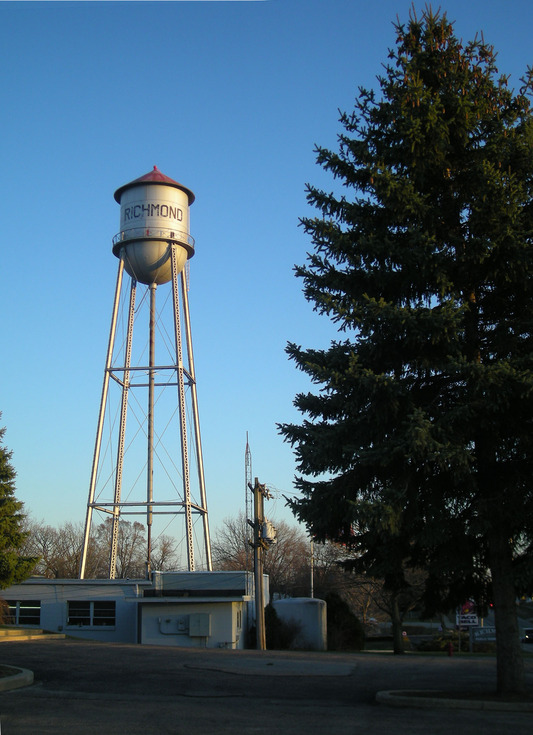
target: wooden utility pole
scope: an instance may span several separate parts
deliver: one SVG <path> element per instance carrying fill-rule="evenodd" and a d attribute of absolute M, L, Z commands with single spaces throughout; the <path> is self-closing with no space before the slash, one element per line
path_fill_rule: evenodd
<path fill-rule="evenodd" d="M 263 486 L 259 484 L 258 478 L 255 478 L 254 491 L 254 564 L 255 586 L 256 620 L 256 646 L 257 650 L 266 650 L 266 638 L 264 608 L 265 607 L 264 594 L 264 543 L 262 539 L 262 527 L 264 519 L 264 494 L 266 490 Z"/>
<path fill-rule="evenodd" d="M 248 523 L 254 528 L 254 539 L 253 543 L 254 553 L 255 610 L 256 612 L 256 646 L 257 650 L 266 650 L 266 636 L 264 610 L 265 606 L 264 589 L 264 554 L 271 542 L 270 538 L 265 540 L 263 532 L 265 522 L 264 513 L 264 498 L 269 496 L 265 486 L 260 484 L 257 477 L 253 487 L 249 483 L 249 488 L 253 492 L 254 500 L 254 518 L 253 522 L 248 519 Z"/>

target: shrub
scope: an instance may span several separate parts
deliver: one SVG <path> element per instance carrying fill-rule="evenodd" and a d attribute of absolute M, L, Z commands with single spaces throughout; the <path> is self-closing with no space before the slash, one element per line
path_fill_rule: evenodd
<path fill-rule="evenodd" d="M 449 644 L 452 644 L 454 653 L 459 650 L 459 639 L 463 651 L 467 650 L 469 645 L 469 634 L 462 632 L 460 635 L 458 631 L 453 630 L 439 633 L 428 640 L 421 641 L 417 646 L 418 651 L 433 652 L 443 652 L 448 651 Z"/>
<path fill-rule="evenodd" d="M 4 625 L 9 624 L 12 622 L 9 612 L 9 607 L 6 601 L 0 598 L 0 625 Z"/>
<path fill-rule="evenodd" d="M 337 593 L 330 593 L 325 598 L 327 605 L 327 638 L 328 650 L 363 650 L 365 643 L 365 635 L 364 628 L 360 621 L 351 611 L 347 603 Z"/>
<path fill-rule="evenodd" d="M 301 626 L 296 620 L 282 620 L 278 615 L 273 605 L 270 602 L 265 609 L 265 623 L 266 645 L 267 649 L 272 650 L 288 650 L 292 649 L 297 638 L 301 631 Z"/>

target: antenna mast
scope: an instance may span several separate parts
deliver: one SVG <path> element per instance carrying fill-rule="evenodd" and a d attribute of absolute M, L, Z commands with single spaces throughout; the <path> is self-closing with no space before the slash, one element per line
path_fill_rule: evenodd
<path fill-rule="evenodd" d="M 252 459 L 248 439 L 248 432 L 246 432 L 245 466 L 245 529 L 248 527 L 246 522 L 253 520 L 253 512 L 252 505 L 253 497 L 250 488 L 252 485 Z M 245 554 L 246 571 L 251 571 L 252 548 L 244 538 L 246 551 Z"/>

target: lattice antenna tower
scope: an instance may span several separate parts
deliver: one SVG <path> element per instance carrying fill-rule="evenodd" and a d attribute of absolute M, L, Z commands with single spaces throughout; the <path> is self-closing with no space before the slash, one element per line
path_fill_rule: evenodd
<path fill-rule="evenodd" d="M 250 488 L 253 487 L 252 478 L 252 457 L 248 439 L 248 431 L 246 437 L 245 462 L 245 516 L 246 530 L 248 527 L 247 521 L 249 520 L 253 521 L 253 494 Z M 252 566 L 252 547 L 247 543 L 245 543 L 246 552 L 245 556 L 246 562 L 246 571 L 250 571 Z"/>

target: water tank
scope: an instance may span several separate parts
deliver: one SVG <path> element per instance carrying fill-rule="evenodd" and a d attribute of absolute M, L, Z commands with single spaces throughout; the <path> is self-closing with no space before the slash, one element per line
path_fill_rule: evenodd
<path fill-rule="evenodd" d="M 280 619 L 295 626 L 297 631 L 292 647 L 296 649 L 302 649 L 322 651 L 327 650 L 327 605 L 325 601 L 315 598 L 286 598 L 273 601 L 274 608 Z"/>
<path fill-rule="evenodd" d="M 115 199 L 120 205 L 120 231 L 113 239 L 113 253 L 119 258 L 124 251 L 125 259 L 125 269 L 129 275 L 144 284 L 162 284 L 171 280 L 172 275 L 171 270 L 170 249 L 172 244 L 177 244 L 177 256 L 178 272 L 182 270 L 186 262 L 194 253 L 194 241 L 189 232 L 189 207 L 195 199 L 194 194 L 189 189 L 163 174 L 155 166 L 151 172 L 117 189 L 114 195 Z"/>

